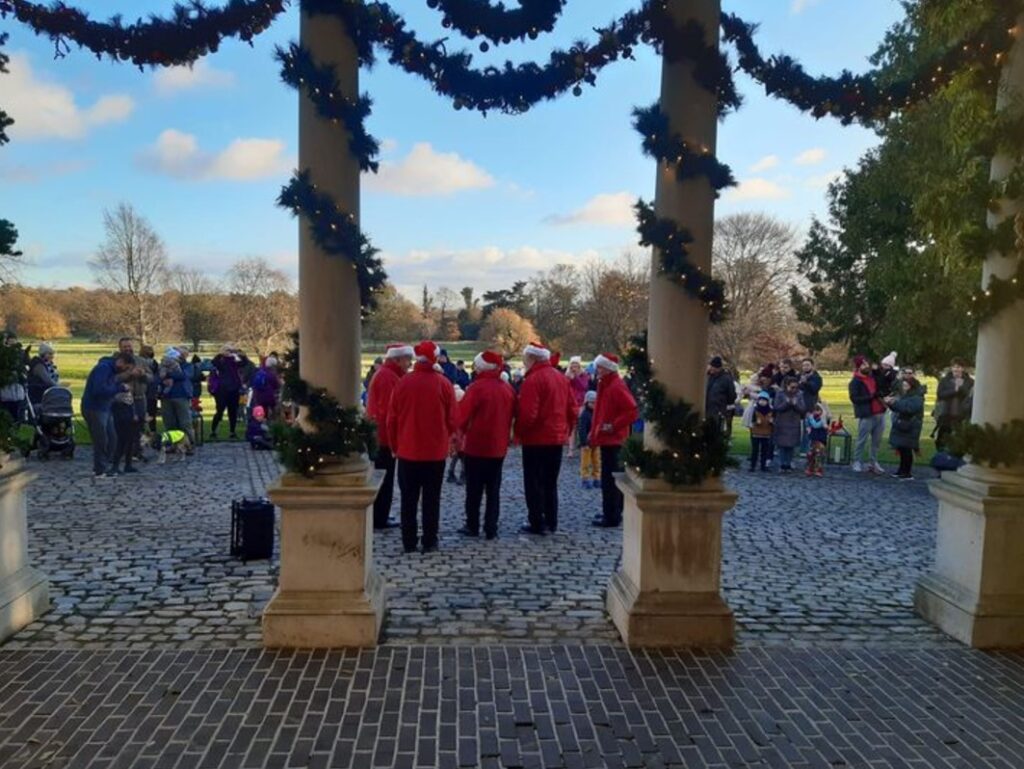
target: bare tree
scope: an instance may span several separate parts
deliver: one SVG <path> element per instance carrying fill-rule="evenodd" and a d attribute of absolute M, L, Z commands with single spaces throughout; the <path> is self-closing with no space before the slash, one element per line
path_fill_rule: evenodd
<path fill-rule="evenodd" d="M 229 320 L 231 314 L 228 300 L 220 291 L 215 281 L 200 270 L 179 265 L 170 270 L 168 276 L 168 290 L 176 295 L 180 316 L 182 334 L 191 344 L 197 350 L 202 340 L 224 340 L 231 335 Z"/>
<path fill-rule="evenodd" d="M 575 267 L 567 264 L 558 264 L 547 272 L 536 275 L 530 282 L 533 310 L 533 321 L 536 328 L 546 342 L 560 347 L 568 339 L 575 324 L 579 308 L 578 301 L 580 293 L 580 277 Z"/>
<path fill-rule="evenodd" d="M 731 308 L 727 321 L 712 328 L 711 345 L 714 353 L 721 355 L 735 365 L 749 367 L 763 363 L 756 355 L 757 340 L 769 336 L 775 339 L 795 338 L 795 322 L 788 298 L 789 287 L 796 275 L 795 253 L 798 246 L 798 233 L 794 227 L 763 213 L 746 213 L 728 216 L 715 223 L 712 272 L 726 283 L 726 296 Z"/>
<path fill-rule="evenodd" d="M 227 286 L 232 298 L 235 323 L 235 334 L 237 341 L 253 349 L 260 354 L 266 354 L 278 346 L 284 346 L 288 334 L 296 328 L 298 323 L 298 304 L 292 282 L 283 271 L 275 269 L 263 257 L 237 261 L 230 269 L 227 275 Z"/>
<path fill-rule="evenodd" d="M 460 296 L 450 288 L 446 287 L 440 287 L 433 295 L 430 302 L 431 306 L 439 312 L 438 321 L 438 327 L 443 330 L 445 328 L 448 321 L 456 316 Z"/>
<path fill-rule="evenodd" d="M 102 287 L 126 296 L 130 303 L 135 335 L 145 343 L 153 330 L 153 309 L 165 281 L 167 270 L 167 256 L 164 244 L 147 220 L 138 213 L 130 203 L 122 203 L 112 210 L 105 210 L 103 214 L 106 239 L 99 249 L 96 256 L 89 264 Z"/>
<path fill-rule="evenodd" d="M 632 338 L 643 330 L 647 323 L 650 273 L 646 260 L 628 251 L 612 264 L 595 260 L 582 269 L 582 300 L 574 341 L 580 349 L 591 353 L 606 352 L 625 353 Z"/>

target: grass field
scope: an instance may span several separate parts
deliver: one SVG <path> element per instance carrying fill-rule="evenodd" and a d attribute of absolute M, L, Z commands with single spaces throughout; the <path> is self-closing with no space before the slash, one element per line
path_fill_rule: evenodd
<path fill-rule="evenodd" d="M 88 373 L 99 357 L 110 354 L 116 345 L 75 340 L 65 340 L 56 343 L 57 354 L 56 359 L 62 381 L 70 387 L 75 396 L 75 409 L 78 414 L 78 404 Z M 824 385 L 822 396 L 835 417 L 842 416 L 851 433 L 857 433 L 852 407 L 847 398 L 848 373 L 823 373 Z M 930 437 L 934 422 L 930 416 L 937 386 L 937 380 L 927 378 L 928 402 L 924 432 L 922 438 L 922 461 L 928 461 L 934 453 L 934 444 Z M 446 343 L 446 348 L 453 360 L 465 360 L 469 366 L 473 358 L 483 345 L 473 342 Z M 741 427 L 738 418 L 734 424 L 733 449 L 736 455 L 749 455 L 750 443 L 748 431 Z M 362 360 L 364 373 L 377 355 L 383 355 L 384 344 L 369 343 L 363 353 Z M 213 399 L 204 389 L 202 402 L 207 430 L 214 411 Z M 85 444 L 90 442 L 82 421 L 77 419 L 76 436 L 79 442 Z M 887 438 L 884 445 L 883 461 L 893 463 L 897 461 L 895 453 L 889 447 Z M 211 357 L 216 353 L 217 345 L 206 345 L 199 351 L 202 357 Z"/>

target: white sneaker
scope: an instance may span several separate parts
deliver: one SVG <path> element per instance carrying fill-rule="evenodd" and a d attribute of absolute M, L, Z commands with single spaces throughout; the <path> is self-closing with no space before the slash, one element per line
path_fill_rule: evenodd
<path fill-rule="evenodd" d="M 880 475 L 885 475 L 886 471 L 877 461 L 873 463 L 872 467 L 872 471 Z"/>
<path fill-rule="evenodd" d="M 856 473 L 862 473 L 864 470 L 862 463 L 859 461 L 855 461 L 852 465 L 852 471 Z"/>

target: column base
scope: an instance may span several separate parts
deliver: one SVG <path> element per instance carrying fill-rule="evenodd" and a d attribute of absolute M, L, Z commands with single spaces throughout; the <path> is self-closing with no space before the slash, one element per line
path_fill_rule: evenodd
<path fill-rule="evenodd" d="M 969 465 L 930 484 L 930 491 L 939 501 L 938 526 L 935 569 L 919 579 L 914 600 L 917 613 L 956 640 L 978 649 L 1024 649 L 1024 564 L 1020 555 L 1024 552 L 1024 479 L 1017 475 Z"/>
<path fill-rule="evenodd" d="M 385 600 L 385 582 L 375 571 L 370 570 L 365 590 L 349 592 L 305 591 L 277 591 L 265 609 L 262 621 L 263 645 L 268 648 L 357 648 L 377 646 L 383 621 Z"/>
<path fill-rule="evenodd" d="M 32 567 L 26 566 L 0 580 L 0 642 L 6 640 L 31 623 L 48 610 L 50 602 L 48 581 L 44 574 Z"/>
<path fill-rule="evenodd" d="M 733 613 L 719 593 L 649 593 L 644 595 L 621 570 L 612 576 L 607 595 L 607 608 L 625 644 L 633 648 L 699 648 L 712 649 L 729 648 L 733 645 L 735 632 Z"/>
<path fill-rule="evenodd" d="M 724 490 L 719 480 L 696 488 L 677 488 L 662 482 L 641 478 L 629 472 L 615 476 L 625 498 L 622 565 L 609 584 L 606 603 L 607 609 L 625 644 L 635 648 L 655 647 L 730 648 L 734 641 L 734 621 L 732 612 L 720 594 L 721 540 L 721 516 L 736 503 L 737 495 Z"/>

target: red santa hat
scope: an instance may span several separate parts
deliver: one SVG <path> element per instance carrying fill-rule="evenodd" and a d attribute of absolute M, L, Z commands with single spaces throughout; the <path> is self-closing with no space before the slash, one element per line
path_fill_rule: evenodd
<path fill-rule="evenodd" d="M 619 359 L 616 355 L 609 353 L 602 354 L 599 354 L 595 359 L 594 363 L 596 367 L 600 367 L 612 371 L 617 372 L 619 369 Z"/>
<path fill-rule="evenodd" d="M 474 360 L 474 370 L 483 372 L 494 371 L 503 368 L 504 362 L 502 356 L 490 350 L 479 353 Z"/>
<path fill-rule="evenodd" d="M 441 351 L 440 347 L 435 342 L 428 340 L 424 340 L 413 349 L 416 356 L 416 360 L 421 363 L 428 363 L 436 366 L 438 357 Z"/>
<path fill-rule="evenodd" d="M 404 357 L 414 357 L 415 352 L 412 346 L 404 343 L 396 343 L 387 345 L 385 358 L 389 360 Z"/>
<path fill-rule="evenodd" d="M 531 342 L 525 346 L 523 353 L 524 357 L 528 355 L 532 356 L 541 360 L 548 361 L 551 359 L 551 351 L 538 342 Z"/>

